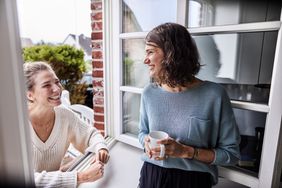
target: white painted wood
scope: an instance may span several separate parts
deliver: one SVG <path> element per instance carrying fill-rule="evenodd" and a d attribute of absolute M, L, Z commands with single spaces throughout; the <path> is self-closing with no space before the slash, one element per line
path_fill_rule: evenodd
<path fill-rule="evenodd" d="M 29 130 L 30 127 L 27 118 L 27 108 L 25 94 L 25 87 L 23 74 L 20 39 L 19 35 L 18 20 L 16 1 L 14 0 L 0 0 L 0 70 L 0 86 L 1 90 L 0 103 L 0 166 L 1 170 L 0 175 L 0 181 L 9 181 L 9 183 L 20 183 L 22 187 L 28 187 L 34 183 L 33 176 L 33 167 L 31 161 L 31 154 Z"/>
<path fill-rule="evenodd" d="M 270 187 L 274 187 L 279 185 L 279 178 L 275 178 L 276 176 L 280 176 L 281 172 L 275 171 L 279 158 L 276 154 L 278 153 L 278 146 L 282 143 L 278 143 L 281 132 L 282 103 L 282 86 L 281 88 L 282 73 L 281 75 L 282 69 L 282 28 L 280 27 L 278 34 L 274 62 L 272 79 L 271 83 L 272 83 L 270 92 L 269 103 L 269 114 L 268 112 L 265 128 L 264 138 L 261 159 L 260 171 L 259 176 L 259 187 L 261 188 Z M 280 19 L 282 22 L 282 14 Z"/>
<path fill-rule="evenodd" d="M 113 62 L 114 57 L 113 52 L 114 45 L 113 36 L 113 30 L 112 26 L 114 26 L 113 21 L 113 17 L 114 11 L 113 13 L 114 8 L 112 3 L 109 2 L 111 1 L 103 1 L 103 39 L 104 39 L 103 44 L 103 56 L 104 68 L 103 66 L 104 72 L 104 115 L 105 131 L 105 135 L 111 137 L 115 136 L 114 135 L 114 127 L 109 125 L 113 125 L 114 119 L 114 104 L 113 100 L 114 92 L 113 85 L 114 81 L 113 74 L 114 69 L 110 62 Z"/>
<path fill-rule="evenodd" d="M 250 32 L 269 31 L 274 31 L 279 29 L 281 25 L 280 21 L 274 21 L 270 22 L 264 22 L 250 23 L 238 24 L 230 25 L 216 26 L 206 27 L 194 28 L 190 28 L 188 29 L 191 34 L 203 35 L 210 34 L 217 34 L 234 33 L 241 32 L 239 33 L 246 32 Z"/>
<path fill-rule="evenodd" d="M 196 35 L 218 34 L 235 33 L 241 32 L 241 33 L 245 32 L 249 32 L 270 31 L 276 31 L 280 29 L 281 23 L 280 21 L 274 21 L 270 22 L 260 22 L 254 23 L 236 24 L 232 25 L 212 26 L 207 27 L 189 28 L 188 30 L 191 34 Z M 134 32 L 130 33 L 121 33 L 119 37 L 122 39 L 124 39 L 145 38 L 148 32 Z"/>
<path fill-rule="evenodd" d="M 233 108 L 237 108 L 241 109 L 250 110 L 258 112 L 265 112 L 265 113 L 269 112 L 269 107 L 268 105 L 253 103 L 249 102 L 237 101 L 231 100 L 231 103 Z"/>
<path fill-rule="evenodd" d="M 122 117 L 121 111 L 122 113 L 121 106 L 121 93 L 119 90 L 119 88 L 121 84 L 121 74 L 122 70 L 121 69 L 121 65 L 122 57 L 120 56 L 121 52 L 121 40 L 119 36 L 121 29 L 121 17 L 120 13 L 121 7 L 121 0 L 117 0 L 119 1 L 112 1 L 112 21 L 112 33 L 113 35 L 112 40 L 112 44 L 113 58 L 111 62 L 107 62 L 109 66 L 112 67 L 112 94 L 113 94 L 110 102 L 113 104 L 113 120 L 110 125 L 114 127 L 114 137 L 119 136 L 122 132 Z"/>
<path fill-rule="evenodd" d="M 141 145 L 136 137 L 136 135 L 124 134 L 122 134 L 117 137 L 116 138 L 117 140 L 130 145 L 138 148 L 143 149 L 143 146 Z"/>
<path fill-rule="evenodd" d="M 120 86 L 120 90 L 123 91 L 134 93 L 139 94 L 141 94 L 143 90 L 143 88 L 132 87 L 128 86 Z"/>

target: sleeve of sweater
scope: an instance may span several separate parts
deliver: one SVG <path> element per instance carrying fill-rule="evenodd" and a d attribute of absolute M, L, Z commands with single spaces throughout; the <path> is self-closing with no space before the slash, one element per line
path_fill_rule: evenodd
<path fill-rule="evenodd" d="M 219 134 L 217 146 L 214 150 L 215 152 L 215 158 L 212 164 L 225 166 L 228 165 L 233 165 L 237 163 L 240 158 L 240 151 L 239 147 L 240 139 L 240 135 L 239 131 L 234 115 L 230 101 L 229 97 L 225 92 L 223 95 L 221 107 L 221 119 L 219 129 Z"/>
<path fill-rule="evenodd" d="M 72 113 L 69 121 L 71 125 L 71 134 L 70 139 L 71 137 L 71 142 L 74 146 L 76 148 L 83 153 L 85 152 L 83 151 L 88 151 L 97 153 L 100 149 L 106 149 L 108 150 L 103 136 L 102 135 L 95 127 L 86 125 L 83 121 L 72 112 L 70 113 Z"/>
<path fill-rule="evenodd" d="M 149 133 L 149 126 L 147 114 L 145 106 L 145 99 L 144 94 L 142 94 L 141 99 L 140 110 L 139 131 L 138 138 L 140 143 L 144 148 L 144 140 L 145 136 Z"/>
<path fill-rule="evenodd" d="M 35 183 L 36 187 L 51 187 L 58 188 L 56 187 L 75 188 L 77 185 L 77 173 L 76 171 L 68 172 L 64 172 L 58 171 L 50 172 L 42 171 L 41 173 L 35 172 L 34 177 L 35 175 Z"/>

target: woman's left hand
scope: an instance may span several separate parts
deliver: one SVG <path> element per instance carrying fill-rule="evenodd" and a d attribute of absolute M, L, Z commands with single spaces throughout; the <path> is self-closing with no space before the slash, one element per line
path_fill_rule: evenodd
<path fill-rule="evenodd" d="M 154 159 L 159 160 L 163 160 L 169 157 L 178 158 L 187 158 L 189 154 L 190 155 L 193 154 L 193 147 L 184 145 L 178 142 L 172 138 L 168 137 L 170 138 L 164 139 L 163 139 L 157 142 L 159 144 L 163 144 L 165 147 L 165 156 L 161 158 L 162 157 L 157 157 Z M 160 152 L 160 148 L 157 148 L 151 151 L 154 153 L 155 152 Z M 187 150 L 188 148 L 188 152 Z"/>
<path fill-rule="evenodd" d="M 100 161 L 105 164 L 107 163 L 110 157 L 109 154 L 108 150 L 104 149 L 100 149 L 97 155 L 96 156 L 96 160 L 99 161 Z"/>

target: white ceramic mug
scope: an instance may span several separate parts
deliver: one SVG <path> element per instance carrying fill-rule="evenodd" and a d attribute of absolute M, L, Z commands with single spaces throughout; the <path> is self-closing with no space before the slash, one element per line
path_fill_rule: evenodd
<path fill-rule="evenodd" d="M 152 148 L 160 147 L 160 153 L 159 157 L 164 157 L 165 155 L 165 146 L 162 144 L 157 144 L 157 140 L 158 142 L 159 140 L 168 138 L 168 134 L 166 132 L 160 131 L 151 131 L 148 136 L 149 136 L 150 141 L 149 143 L 149 147 Z"/>

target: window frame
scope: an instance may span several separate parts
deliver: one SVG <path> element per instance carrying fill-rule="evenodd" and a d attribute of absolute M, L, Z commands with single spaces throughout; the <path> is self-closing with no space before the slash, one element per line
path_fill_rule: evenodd
<path fill-rule="evenodd" d="M 263 148 L 261 154 L 261 163 L 257 178 L 249 174 L 228 168 L 219 167 L 219 175 L 232 181 L 251 187 L 262 187 L 277 186 L 280 181 L 280 175 L 282 166 L 279 162 L 281 146 L 280 139 L 282 112 L 282 97 L 282 88 L 278 86 L 282 78 L 282 49 L 282 28 L 281 26 L 282 16 L 281 12 L 279 21 L 258 22 L 238 24 L 206 27 L 198 28 L 188 28 L 190 33 L 196 35 L 239 33 L 265 31 L 278 31 L 278 35 L 275 52 L 274 62 L 270 93 L 268 104 L 262 104 L 231 100 L 232 107 L 247 110 L 266 113 L 267 117 L 265 125 L 265 131 L 263 143 Z M 120 0 L 116 1 L 114 0 L 109 2 L 110 12 L 110 19 L 107 24 L 111 25 L 111 34 L 108 33 L 105 39 L 109 41 L 108 45 L 105 45 L 105 51 L 109 53 L 104 56 L 110 56 L 106 61 L 106 77 L 106 83 L 111 86 L 106 86 L 107 93 L 106 98 L 108 111 L 106 111 L 107 115 L 107 125 L 113 130 L 113 135 L 116 140 L 129 144 L 138 148 L 142 148 L 137 139 L 128 134 L 121 133 L 123 129 L 122 120 L 122 92 L 127 92 L 141 94 L 143 89 L 130 86 L 122 86 L 122 39 L 131 39 L 144 38 L 148 32 L 141 32 L 121 33 L 122 21 L 122 17 L 120 13 L 122 1 Z M 185 25 L 185 14 L 186 0 L 177 0 L 178 13 L 177 18 L 177 23 Z"/>
<path fill-rule="evenodd" d="M 33 165 L 31 161 L 31 151 L 29 127 L 27 112 L 27 107 L 25 95 L 25 88 L 23 72 L 20 39 L 18 23 L 17 6 L 16 1 L 4 0 L 0 2 L 0 37 L 1 41 L 0 46 L 1 47 L 0 54 L 1 59 L 0 70 L 0 76 L 1 97 L 0 101 L 1 105 L 0 112 L 0 117 L 1 121 L 0 128 L 1 129 L 0 136 L 1 141 L 0 146 L 1 178 L 0 183 L 2 183 L 13 186 L 17 185 L 21 185 L 25 187 L 29 187 L 34 185 Z M 17 178 L 16 183 L 15 178 Z"/>

